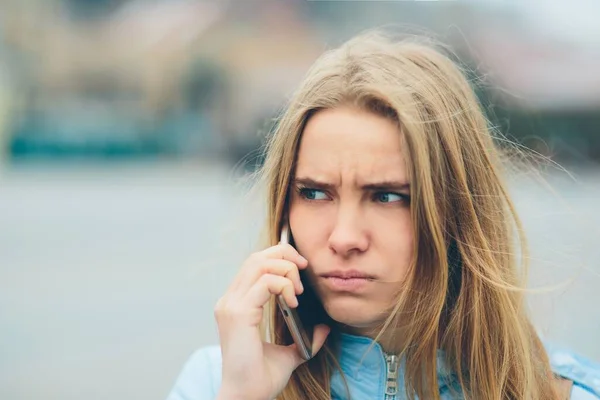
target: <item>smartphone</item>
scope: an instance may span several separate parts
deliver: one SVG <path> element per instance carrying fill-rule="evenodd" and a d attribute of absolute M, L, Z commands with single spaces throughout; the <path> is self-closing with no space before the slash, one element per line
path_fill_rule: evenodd
<path fill-rule="evenodd" d="M 296 310 L 297 309 L 290 308 L 282 295 L 277 295 L 277 302 L 282 313 L 287 326 L 296 345 L 301 357 L 305 360 L 312 358 L 312 338 L 304 327 Z M 289 244 L 290 240 L 289 225 L 285 223 L 281 232 L 280 243 Z"/>

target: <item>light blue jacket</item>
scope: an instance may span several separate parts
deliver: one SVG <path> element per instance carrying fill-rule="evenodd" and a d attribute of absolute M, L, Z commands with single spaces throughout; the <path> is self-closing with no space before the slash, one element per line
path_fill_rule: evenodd
<path fill-rule="evenodd" d="M 350 390 L 351 400 L 396 400 L 405 399 L 404 376 L 404 367 L 401 361 L 395 356 L 385 354 L 377 343 L 368 351 L 372 342 L 370 338 L 342 334 L 339 361 Z M 216 398 L 221 381 L 221 354 L 218 346 L 201 348 L 192 355 L 183 368 L 167 400 L 212 400 Z M 600 365 L 580 357 L 571 352 L 547 346 L 553 371 L 557 374 L 574 382 L 571 394 L 571 400 L 600 400 Z M 442 352 L 438 351 L 438 382 L 442 400 L 461 399 L 459 381 L 446 366 Z M 348 398 L 343 380 L 338 371 L 331 378 L 331 388 L 332 400 L 340 400 Z"/>

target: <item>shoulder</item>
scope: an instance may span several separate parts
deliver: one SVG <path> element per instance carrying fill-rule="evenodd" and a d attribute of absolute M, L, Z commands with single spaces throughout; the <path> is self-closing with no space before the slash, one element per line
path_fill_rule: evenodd
<path fill-rule="evenodd" d="M 210 346 L 198 349 L 186 361 L 169 394 L 166 400 L 213 400 L 216 396 L 221 380 L 221 368 L 222 364 L 220 346 Z"/>
<path fill-rule="evenodd" d="M 600 363 L 595 362 L 567 349 L 562 348 L 546 343 L 546 347 L 552 369 L 555 374 L 567 379 L 573 381 L 573 388 L 571 394 L 571 400 L 600 400 Z"/>

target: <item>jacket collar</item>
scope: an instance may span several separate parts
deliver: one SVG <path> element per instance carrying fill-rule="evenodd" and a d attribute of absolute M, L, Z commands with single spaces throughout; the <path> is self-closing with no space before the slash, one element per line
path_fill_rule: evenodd
<path fill-rule="evenodd" d="M 373 399 L 384 398 L 385 386 L 387 375 L 386 355 L 381 346 L 370 338 L 342 333 L 339 338 L 339 348 L 338 359 L 353 398 L 366 398 Z M 437 359 L 437 368 L 438 384 L 441 391 L 449 386 L 456 387 L 456 380 L 447 364 L 442 350 L 438 350 Z M 337 370 L 332 378 L 331 387 L 333 399 L 343 399 L 347 397 L 344 382 Z M 400 359 L 398 367 L 398 398 L 404 398 L 405 389 L 404 380 L 405 365 L 404 359 Z"/>

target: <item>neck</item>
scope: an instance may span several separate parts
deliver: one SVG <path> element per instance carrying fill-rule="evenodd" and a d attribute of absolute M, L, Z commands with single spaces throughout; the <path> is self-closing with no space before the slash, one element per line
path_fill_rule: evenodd
<path fill-rule="evenodd" d="M 338 329 L 342 332 L 353 335 L 367 337 L 377 341 L 386 354 L 399 354 L 404 351 L 407 345 L 402 329 L 389 327 L 381 334 L 381 326 L 373 327 L 355 327 L 338 323 Z"/>

